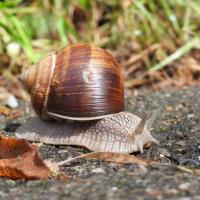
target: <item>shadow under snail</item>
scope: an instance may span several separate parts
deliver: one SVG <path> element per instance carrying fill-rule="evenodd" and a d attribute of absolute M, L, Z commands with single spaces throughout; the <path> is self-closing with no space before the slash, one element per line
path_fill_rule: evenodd
<path fill-rule="evenodd" d="M 153 123 L 161 111 L 157 110 L 148 120 L 146 114 L 142 119 L 135 115 L 124 111 L 124 79 L 119 65 L 109 53 L 102 49 L 86 44 L 75 44 L 66 47 L 41 60 L 41 61 L 27 69 L 23 74 L 23 80 L 27 89 L 31 96 L 32 105 L 34 110 L 39 117 L 35 117 L 19 127 L 16 131 L 16 137 L 38 142 L 50 144 L 65 145 L 76 145 L 85 147 L 93 151 L 128 153 L 139 151 L 142 152 L 144 147 L 148 147 L 153 142 L 158 142 L 152 136 L 149 131 Z"/>

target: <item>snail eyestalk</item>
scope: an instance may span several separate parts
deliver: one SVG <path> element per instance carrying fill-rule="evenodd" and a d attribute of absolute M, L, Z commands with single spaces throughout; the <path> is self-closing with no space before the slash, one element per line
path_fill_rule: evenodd
<path fill-rule="evenodd" d="M 159 143 L 151 134 L 149 131 L 149 130 L 148 126 L 152 126 L 155 121 L 160 113 L 161 111 L 161 106 L 159 109 L 154 112 L 149 120 L 147 120 L 148 115 L 146 113 L 139 123 L 134 132 L 133 134 L 132 132 L 132 137 L 134 138 L 134 142 L 137 144 L 139 149 L 142 154 L 144 152 L 143 147 L 147 146 L 147 147 L 153 142 L 155 142 L 157 144 Z M 149 125 L 148 123 L 149 121 Z"/>

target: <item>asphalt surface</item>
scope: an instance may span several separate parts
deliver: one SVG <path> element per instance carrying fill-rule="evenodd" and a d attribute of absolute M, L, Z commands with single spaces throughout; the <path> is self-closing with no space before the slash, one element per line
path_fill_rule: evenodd
<path fill-rule="evenodd" d="M 137 153 L 136 156 L 158 161 L 159 165 L 146 167 L 134 164 L 118 164 L 101 161 L 94 161 L 78 160 L 69 165 L 61 167 L 61 171 L 67 176 L 62 180 L 54 180 L 56 179 L 28 181 L 22 180 L 16 181 L 0 178 L 0 199 L 9 199 L 18 200 L 33 199 L 37 200 L 78 199 L 92 200 L 101 199 L 161 199 L 176 199 L 181 200 L 200 199 L 200 102 L 200 87 L 193 87 L 174 91 L 169 90 L 156 92 L 145 90 L 133 93 L 129 92 L 126 93 L 126 109 L 140 116 L 157 108 L 162 105 L 164 109 L 159 118 L 153 127 L 152 134 L 160 143 L 159 145 L 154 144 L 142 154 Z M 40 150 L 41 157 L 44 159 L 51 159 L 55 161 L 61 161 L 81 154 L 87 152 L 86 149 L 68 146 L 41 145 Z M 8 123 L 3 127 L 7 132 L 8 135 L 13 135 L 15 129 L 21 122 L 19 119 Z"/>

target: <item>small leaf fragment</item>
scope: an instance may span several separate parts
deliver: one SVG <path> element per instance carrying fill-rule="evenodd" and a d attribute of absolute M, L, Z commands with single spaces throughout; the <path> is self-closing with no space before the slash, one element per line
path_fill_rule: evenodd
<path fill-rule="evenodd" d="M 13 179 L 45 179 L 49 177 L 49 169 L 44 163 L 41 159 L 38 153 L 36 145 L 29 144 L 28 142 L 22 139 L 17 139 L 0 135 L 0 177 L 7 177 Z"/>
<path fill-rule="evenodd" d="M 0 106 L 0 114 L 7 116 L 11 113 L 11 109 L 7 107 L 3 106 Z"/>
<path fill-rule="evenodd" d="M 45 165 L 49 168 L 51 175 L 52 176 L 58 176 L 59 174 L 59 167 L 57 163 L 52 161 L 49 159 L 48 160 L 44 160 Z"/>
<path fill-rule="evenodd" d="M 133 155 L 119 153 L 107 152 L 91 152 L 93 153 L 89 153 L 78 156 L 74 158 L 62 161 L 58 163 L 57 162 L 58 166 L 62 166 L 63 165 L 68 164 L 78 159 L 86 159 L 90 160 L 91 159 L 100 160 L 117 163 L 120 164 L 129 164 L 131 163 L 143 165 L 147 166 L 148 165 L 158 164 L 158 162 L 149 160 L 147 159 L 140 158 Z"/>

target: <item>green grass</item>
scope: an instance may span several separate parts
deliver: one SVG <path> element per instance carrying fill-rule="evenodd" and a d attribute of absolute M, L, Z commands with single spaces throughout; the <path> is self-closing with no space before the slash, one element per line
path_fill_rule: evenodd
<path fill-rule="evenodd" d="M 34 1 L 30 4 L 24 4 L 19 0 L 6 0 L 0 3 L 0 53 L 5 52 L 8 44 L 12 42 L 17 42 L 20 46 L 29 62 L 34 62 L 45 55 L 52 49 L 63 47 L 71 42 L 90 42 L 102 47 L 115 49 L 130 42 L 136 43 L 137 48 L 135 54 L 156 43 L 160 44 L 156 54 L 147 63 L 147 68 L 153 71 L 159 69 L 174 60 L 167 57 L 180 49 L 184 49 L 184 45 L 189 44 L 189 50 L 196 45 L 193 41 L 192 46 L 190 41 L 198 40 L 200 35 L 199 31 L 200 27 L 200 1 L 196 0 L 151 0 L 131 0 L 133 1 L 126 0 L 122 1 L 114 0 L 109 1 L 103 0 L 94 1 L 86 0 L 65 1 L 61 0 Z M 188 51 L 184 51 L 179 55 L 181 56 Z M 168 59 L 164 62 L 160 63 L 162 59 Z"/>

